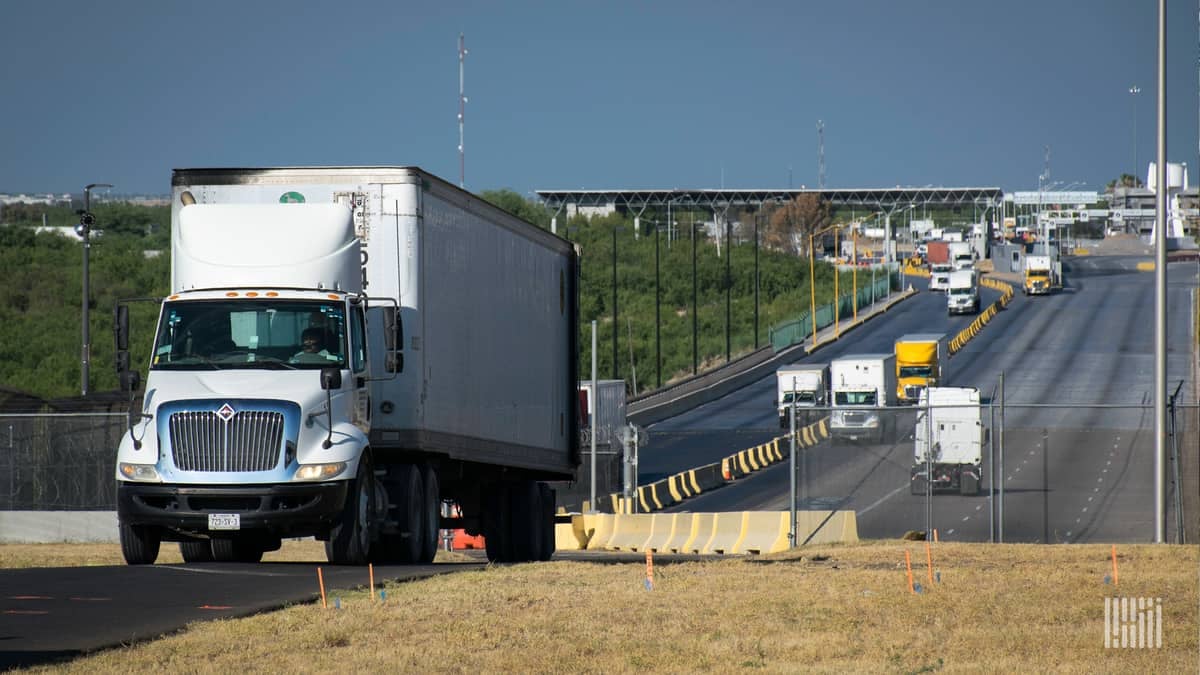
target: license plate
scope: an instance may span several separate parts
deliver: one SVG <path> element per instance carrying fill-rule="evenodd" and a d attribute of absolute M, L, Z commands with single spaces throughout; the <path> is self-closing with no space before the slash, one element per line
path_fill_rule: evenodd
<path fill-rule="evenodd" d="M 240 514 L 208 514 L 208 525 L 210 530 L 240 530 Z"/>

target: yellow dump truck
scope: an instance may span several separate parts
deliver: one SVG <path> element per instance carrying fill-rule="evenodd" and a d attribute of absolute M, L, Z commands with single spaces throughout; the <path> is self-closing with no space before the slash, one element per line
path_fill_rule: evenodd
<path fill-rule="evenodd" d="M 940 378 L 940 365 L 946 361 L 946 334 L 921 333 L 903 335 L 895 341 L 895 357 L 897 400 L 902 404 L 915 404 L 926 387 L 938 385 Z"/>

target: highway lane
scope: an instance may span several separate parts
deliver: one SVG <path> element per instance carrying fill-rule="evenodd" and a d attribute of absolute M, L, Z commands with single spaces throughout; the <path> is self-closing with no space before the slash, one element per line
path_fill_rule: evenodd
<path fill-rule="evenodd" d="M 775 405 L 776 381 L 772 374 L 730 394 L 648 427 L 649 443 L 639 454 L 639 482 L 645 484 L 682 470 L 714 462 L 737 451 L 765 442 L 781 434 Z M 952 336 L 970 324 L 974 316 L 947 316 L 945 295 L 923 291 L 895 306 L 885 314 L 841 335 L 840 339 L 794 362 L 797 363 L 827 363 L 838 356 L 857 353 L 892 352 L 896 338 L 904 334 L 920 332 L 944 332 Z M 999 293 L 985 288 L 981 296 L 985 306 L 999 297 Z M 923 279 L 910 279 L 915 286 L 927 284 Z"/>
<path fill-rule="evenodd" d="M 0 670 L 72 658 L 88 651 L 150 639 L 200 620 L 245 616 L 319 598 L 316 563 L 278 563 L 244 564 L 209 563 L 165 565 L 0 570 Z M 376 566 L 376 581 L 422 578 L 438 574 L 483 568 L 484 561 L 413 566 Z M 320 565 L 328 590 L 368 586 L 367 567 Z"/>
<path fill-rule="evenodd" d="M 1151 537 L 1152 416 L 1147 407 L 1153 385 L 1153 275 L 1136 271 L 1136 258 L 1090 258 L 1068 273 L 1068 289 L 1049 297 L 1025 298 L 1020 295 L 950 362 L 946 380 L 951 384 L 979 387 L 987 400 L 1004 371 L 1006 400 L 1005 541 L 1148 541 Z M 925 498 L 908 494 L 912 441 L 905 439 L 885 446 L 843 446 L 827 442 L 800 455 L 800 507 L 826 508 L 831 505 L 857 509 L 861 537 L 896 537 L 908 530 L 925 529 Z M 789 503 L 786 462 L 678 506 L 672 510 L 709 511 L 752 509 L 786 509 Z M 1189 379 L 1190 294 L 1197 284 L 1195 263 L 1169 266 L 1169 380 Z M 933 526 L 955 540 L 988 541 L 991 504 L 989 498 L 939 494 L 934 499 Z M 921 329 L 875 323 L 860 330 L 883 333 L 872 345 L 876 347 L 901 333 Z M 739 400 L 744 410 L 770 404 L 774 386 L 767 381 L 757 393 L 761 404 Z M 1103 403 L 1123 408 L 1018 407 L 1051 403 L 1064 406 Z M 984 487 L 988 481 L 989 459 L 985 458 Z"/>

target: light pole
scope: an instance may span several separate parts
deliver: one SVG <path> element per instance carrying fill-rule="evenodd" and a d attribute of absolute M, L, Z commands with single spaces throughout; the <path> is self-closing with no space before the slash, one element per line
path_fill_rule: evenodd
<path fill-rule="evenodd" d="M 89 268 L 90 232 L 96 221 L 90 211 L 90 193 L 93 188 L 112 188 L 111 184 L 95 183 L 85 186 L 85 197 L 84 208 L 80 215 L 80 221 L 76 228 L 76 232 L 81 236 L 83 244 L 82 261 L 82 323 L 81 370 L 81 396 L 87 396 L 89 392 L 90 341 L 89 320 Z"/>
<path fill-rule="evenodd" d="M 1138 166 L 1137 155 L 1137 136 L 1136 95 L 1141 91 L 1140 87 L 1133 85 L 1128 90 L 1131 96 L 1133 102 L 1132 107 L 1133 135 L 1133 163 L 1132 184 L 1130 187 L 1137 187 Z"/>
<path fill-rule="evenodd" d="M 817 329 L 815 295 L 815 237 L 832 229 L 838 229 L 844 226 L 841 224 L 835 224 L 809 234 L 810 280 L 810 320 L 812 327 L 813 348 L 817 346 Z M 835 284 L 836 286 L 837 272 L 835 264 Z M 835 296 L 835 308 L 837 300 Z"/>

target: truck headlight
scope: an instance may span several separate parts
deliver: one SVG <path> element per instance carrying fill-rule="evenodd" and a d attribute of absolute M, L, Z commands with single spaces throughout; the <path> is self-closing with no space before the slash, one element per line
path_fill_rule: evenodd
<path fill-rule="evenodd" d="M 346 468 L 346 462 L 332 462 L 334 463 L 314 464 L 301 465 L 295 475 L 295 480 L 308 481 L 314 481 L 331 479 L 342 473 Z"/>
<path fill-rule="evenodd" d="M 123 462 L 119 462 L 118 469 L 122 476 L 131 481 L 153 482 L 157 482 L 161 480 L 154 465 L 146 464 L 138 464 Z"/>

